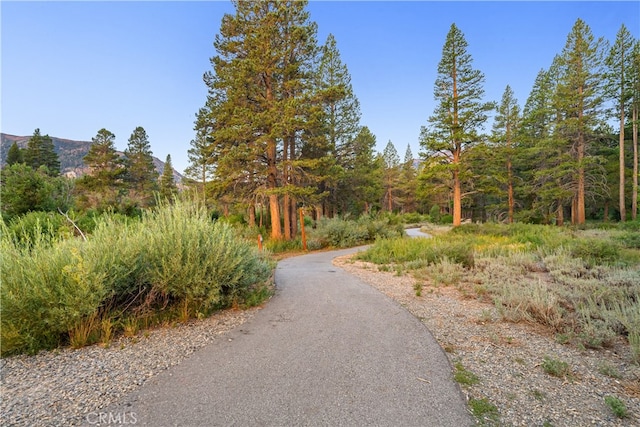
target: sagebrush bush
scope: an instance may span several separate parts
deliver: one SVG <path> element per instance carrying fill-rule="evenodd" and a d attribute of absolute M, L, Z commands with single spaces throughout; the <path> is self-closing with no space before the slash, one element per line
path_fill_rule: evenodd
<path fill-rule="evenodd" d="M 18 247 L 5 237 L 3 232 L 1 273 L 2 315 L 1 323 L 2 354 L 11 354 L 23 352 L 34 353 L 41 349 L 53 348 L 68 341 L 68 332 L 83 322 L 84 318 L 97 311 L 105 296 L 104 279 L 107 273 L 91 269 L 86 260 L 87 254 L 79 242 L 71 240 L 52 245 L 39 243 L 28 249 Z"/>
<path fill-rule="evenodd" d="M 51 242 L 44 238 L 36 238 L 28 245 L 21 244 L 2 222 L 2 256 L 1 270 L 2 310 L 1 346 L 3 355 L 25 352 L 33 353 L 62 344 L 82 345 L 105 322 L 113 324 L 111 317 L 133 318 L 137 315 L 148 315 L 147 311 L 183 307 L 183 314 L 204 315 L 219 307 L 256 303 L 256 295 L 266 296 L 264 285 L 271 275 L 272 266 L 251 243 L 237 237 L 229 224 L 212 222 L 205 210 L 186 202 L 177 202 L 172 205 L 161 205 L 155 210 L 146 212 L 141 220 L 125 221 L 103 218 L 86 242 L 79 239 L 70 239 Z"/>
<path fill-rule="evenodd" d="M 427 239 L 406 239 L 402 238 L 390 239 L 382 239 L 378 241 L 370 248 L 358 255 L 359 259 L 380 264 L 391 263 L 414 263 L 418 262 L 424 265 L 435 264 L 445 259 L 468 268 L 474 265 L 474 251 L 472 246 L 462 238 L 452 238 L 448 236 L 438 236 Z"/>
<path fill-rule="evenodd" d="M 14 218 L 8 223 L 6 233 L 14 239 L 17 244 L 22 245 L 31 245 L 36 239 L 41 243 L 46 242 L 51 243 L 62 238 L 67 238 L 73 236 L 73 227 L 60 213 L 36 211 L 38 212 L 30 212 L 24 215 Z"/>
<path fill-rule="evenodd" d="M 390 215 L 382 215 L 378 217 L 364 215 L 356 220 L 352 220 L 339 218 L 324 218 L 318 221 L 316 230 L 310 231 L 309 236 L 322 242 L 322 247 L 332 247 L 341 248 L 358 246 L 373 242 L 377 239 L 404 236 L 404 230 L 401 222 L 398 217 Z"/>
<path fill-rule="evenodd" d="M 626 337 L 630 345 L 632 361 L 640 362 L 640 251 L 627 247 L 623 250 L 619 237 L 628 231 L 614 228 L 610 230 L 595 229 L 581 230 L 557 227 L 515 224 L 467 224 L 454 228 L 451 232 L 429 239 L 392 239 L 379 241 L 357 256 L 361 259 L 385 266 L 388 270 L 407 271 L 420 280 L 428 280 L 436 284 L 453 284 L 465 293 L 474 292 L 479 296 L 493 301 L 505 320 L 541 323 L 572 338 L 568 341 L 587 347 L 598 348 L 610 345 L 620 336 Z M 453 265 L 461 267 L 453 270 Z"/>

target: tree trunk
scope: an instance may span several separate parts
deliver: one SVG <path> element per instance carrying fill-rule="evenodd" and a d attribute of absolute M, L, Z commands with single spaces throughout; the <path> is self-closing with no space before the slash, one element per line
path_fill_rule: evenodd
<path fill-rule="evenodd" d="M 275 240 L 282 240 L 282 235 L 280 221 L 279 205 L 278 196 L 274 194 L 269 196 L 270 213 L 271 219 L 271 227 L 272 229 L 271 234 L 271 238 Z"/>
<path fill-rule="evenodd" d="M 512 163 L 510 158 L 507 163 L 508 175 L 508 223 L 511 224 L 514 222 L 514 206 L 515 204 L 514 199 L 513 180 Z"/>
<path fill-rule="evenodd" d="M 639 175 L 638 166 L 638 105 L 636 102 L 633 107 L 632 113 L 632 117 L 633 125 L 632 123 L 633 135 L 633 175 L 632 198 L 632 218 L 634 221 L 637 217 L 638 184 L 638 173 Z"/>
<path fill-rule="evenodd" d="M 558 201 L 558 205 L 556 215 L 556 225 L 559 226 L 563 226 L 564 224 L 564 207 L 561 201 Z"/>
<path fill-rule="evenodd" d="M 619 199 L 620 221 L 626 221 L 625 186 L 625 168 L 624 135 L 624 109 L 623 94 L 621 94 L 620 117 L 620 125 L 619 148 Z"/>
<path fill-rule="evenodd" d="M 256 217 L 255 208 L 255 204 L 251 203 L 248 209 L 249 222 L 249 226 L 250 228 L 254 228 L 256 224 Z"/>
<path fill-rule="evenodd" d="M 579 123 L 580 129 L 578 135 L 577 155 L 578 167 L 578 181 L 577 198 L 576 202 L 577 204 L 576 209 L 577 219 L 576 217 L 577 224 L 584 224 L 586 219 L 585 210 L 585 171 L 584 167 L 585 145 L 586 144 L 584 132 L 582 128 L 583 124 L 583 108 L 581 108 L 579 112 Z M 579 91 L 581 96 L 584 88 L 580 87 Z"/>
<path fill-rule="evenodd" d="M 603 220 L 604 222 L 608 222 L 609 220 L 609 201 L 605 201 L 604 206 Z"/>
<path fill-rule="evenodd" d="M 285 240 L 291 240 L 292 236 L 291 235 L 291 220 L 292 222 L 291 213 L 291 203 L 290 196 L 287 192 L 283 198 L 283 212 L 284 232 L 284 236 Z M 293 219 L 295 220 L 295 216 Z"/>
<path fill-rule="evenodd" d="M 461 186 L 458 167 L 460 154 L 458 147 L 454 152 L 454 157 L 453 164 L 454 162 L 453 177 L 454 184 L 453 193 L 453 227 L 461 225 Z"/>
<path fill-rule="evenodd" d="M 271 221 L 271 239 L 278 240 L 282 239 L 282 234 L 280 222 L 280 208 L 277 194 L 273 193 L 269 195 L 269 201 Z M 277 186 L 276 148 L 276 140 L 270 139 L 268 143 L 267 150 L 268 174 L 267 185 L 270 190 L 275 190 Z"/>

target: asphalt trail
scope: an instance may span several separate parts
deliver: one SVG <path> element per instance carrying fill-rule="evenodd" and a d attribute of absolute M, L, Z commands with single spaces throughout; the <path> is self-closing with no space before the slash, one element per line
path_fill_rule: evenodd
<path fill-rule="evenodd" d="M 463 396 L 451 375 L 451 368 L 446 356 L 423 324 L 391 299 L 331 263 L 334 257 L 354 252 L 356 248 L 301 256 L 280 261 L 276 271 L 276 295 L 248 322 L 200 350 L 180 364 L 154 377 L 118 404 L 104 411 L 115 417 L 125 414 L 138 425 L 167 426 L 457 426 L 474 425 Z"/>

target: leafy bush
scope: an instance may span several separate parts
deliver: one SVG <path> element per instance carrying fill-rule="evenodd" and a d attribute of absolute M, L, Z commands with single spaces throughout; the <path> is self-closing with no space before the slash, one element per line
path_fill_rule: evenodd
<path fill-rule="evenodd" d="M 34 353 L 41 349 L 51 348 L 67 342 L 66 334 L 82 322 L 84 318 L 97 311 L 105 296 L 104 281 L 105 273 L 91 269 L 85 260 L 88 255 L 80 243 L 72 240 L 57 243 L 53 246 L 38 239 L 31 248 L 20 248 L 5 237 L 3 229 L 2 248 L 3 258 L 1 268 L 2 316 L 1 323 L 2 354 L 9 354 L 23 352 Z"/>
<path fill-rule="evenodd" d="M 309 236 L 317 238 L 323 242 L 323 246 L 335 247 L 339 248 L 350 247 L 366 244 L 380 238 L 385 238 L 396 237 L 404 235 L 404 230 L 402 225 L 397 217 L 389 216 L 372 217 L 364 216 L 355 221 L 338 218 L 324 218 L 319 221 L 317 229 Z"/>
<path fill-rule="evenodd" d="M 16 244 L 17 240 L 3 222 L 1 245 L 3 259 L 1 265 L 2 315 L 1 334 L 3 355 L 24 352 L 34 353 L 41 349 L 69 343 L 80 345 L 90 341 L 88 336 L 105 324 L 113 324 L 110 318 L 143 315 L 150 309 L 160 310 L 181 307 L 183 315 L 206 315 L 217 307 L 252 304 L 268 295 L 264 285 L 271 275 L 272 266 L 251 243 L 239 238 L 228 224 L 211 222 L 205 210 L 185 202 L 177 202 L 173 205 L 162 205 L 156 210 L 145 213 L 141 221 L 121 221 L 117 218 L 103 217 L 86 243 L 78 239 L 49 242 L 44 238 L 35 238 L 29 246 Z"/>
<path fill-rule="evenodd" d="M 436 205 L 435 205 L 433 206 L 432 206 L 429 212 L 429 215 L 431 222 L 436 223 L 436 224 L 441 222 L 441 216 L 440 207 Z"/>
<path fill-rule="evenodd" d="M 568 363 L 556 358 L 545 356 L 541 365 L 544 371 L 548 374 L 557 377 L 563 378 L 571 375 L 572 371 Z"/>
<path fill-rule="evenodd" d="M 453 216 L 449 214 L 444 214 L 446 215 L 442 215 L 439 222 L 441 224 L 452 224 L 453 222 Z"/>
<path fill-rule="evenodd" d="M 29 245 L 36 240 L 44 239 L 43 240 L 50 243 L 61 238 L 73 236 L 73 227 L 63 216 L 58 213 L 38 211 L 36 212 L 31 212 L 15 218 L 10 221 L 7 227 L 7 233 L 12 236 L 17 244 Z"/>
<path fill-rule="evenodd" d="M 619 418 L 627 418 L 629 415 L 627 408 L 623 401 L 618 398 L 614 396 L 609 395 L 604 397 L 604 400 L 606 404 L 611 410 L 614 415 Z"/>
<path fill-rule="evenodd" d="M 605 263 L 610 264 L 618 260 L 620 251 L 619 252 L 619 247 L 614 241 L 592 238 L 586 238 L 584 239 L 576 239 L 570 247 L 571 253 L 574 257 L 582 259 L 593 264 Z"/>
<path fill-rule="evenodd" d="M 438 236 L 430 239 L 383 239 L 378 241 L 370 248 L 358 255 L 359 259 L 380 264 L 392 263 L 397 264 L 411 263 L 412 268 L 435 264 L 445 259 L 466 267 L 472 267 L 474 263 L 474 251 L 472 246 L 462 238 L 449 238 L 452 236 Z"/>

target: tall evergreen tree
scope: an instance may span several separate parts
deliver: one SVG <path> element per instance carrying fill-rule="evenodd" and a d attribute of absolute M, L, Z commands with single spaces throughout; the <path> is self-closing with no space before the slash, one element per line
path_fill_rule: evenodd
<path fill-rule="evenodd" d="M 87 207 L 104 208 L 117 206 L 120 201 L 120 192 L 122 188 L 122 179 L 125 171 L 122 161 L 115 148 L 115 135 L 103 127 L 92 140 L 92 144 L 88 153 L 84 158 L 84 162 L 89 170 L 88 174 L 79 179 L 76 188 L 79 193 L 81 204 Z"/>
<path fill-rule="evenodd" d="M 417 171 L 414 165 L 414 157 L 409 143 L 401 166 L 399 181 L 401 211 L 404 213 L 415 212 L 417 207 L 416 199 L 417 181 Z"/>
<path fill-rule="evenodd" d="M 632 205 L 632 218 L 634 221 L 637 217 L 638 203 L 638 175 L 639 177 L 638 160 L 639 156 L 638 149 L 638 125 L 640 105 L 640 41 L 636 39 L 632 53 L 633 57 L 632 64 L 631 89 L 631 108 L 633 160 Z"/>
<path fill-rule="evenodd" d="M 493 139 L 503 154 L 506 168 L 506 180 L 508 204 L 508 222 L 513 224 L 514 218 L 515 201 L 514 198 L 514 174 L 513 170 L 514 146 L 519 131 L 520 121 L 520 109 L 516 98 L 511 87 L 507 85 L 504 92 L 494 120 L 493 131 Z"/>
<path fill-rule="evenodd" d="M 606 59 L 607 71 L 607 85 L 610 97 L 615 101 L 617 114 L 619 118 L 619 208 L 621 221 L 626 221 L 625 182 L 625 114 L 629 107 L 632 96 L 633 56 L 634 39 L 630 32 L 623 24 L 617 33 L 615 41 Z"/>
<path fill-rule="evenodd" d="M 317 89 L 322 108 L 321 131 L 326 140 L 328 152 L 326 153 L 335 165 L 332 172 L 334 179 L 326 181 L 334 184 L 330 190 L 329 201 L 333 211 L 339 211 L 349 204 L 350 195 L 349 186 L 344 180 L 346 171 L 353 168 L 355 159 L 354 140 L 360 129 L 360 109 L 359 102 L 352 89 L 351 78 L 347 66 L 342 62 L 335 38 L 330 33 L 323 48 L 317 73 Z M 342 205 L 341 209 L 338 205 Z"/>
<path fill-rule="evenodd" d="M 557 225 L 562 225 L 564 220 L 564 204 L 571 200 L 572 188 L 570 177 L 573 166 L 570 153 L 566 151 L 563 143 L 557 137 L 555 130 L 562 118 L 555 104 L 555 93 L 560 73 L 560 57 L 556 56 L 548 70 L 541 70 L 536 77 L 532 90 L 524 106 L 519 138 L 521 142 L 518 159 L 519 163 L 519 175 L 525 185 L 521 195 L 526 201 L 527 211 L 522 216 L 530 220 L 547 223 L 551 221 L 550 215 L 554 214 Z"/>
<path fill-rule="evenodd" d="M 33 136 L 28 140 L 26 149 L 24 153 L 24 160 L 26 164 L 36 170 L 42 166 L 46 166 L 48 175 L 53 176 L 58 176 L 60 173 L 60 163 L 57 154 L 54 149 L 54 145 L 52 139 L 47 135 L 42 136 L 39 129 L 35 129 Z"/>
<path fill-rule="evenodd" d="M 384 161 L 385 170 L 384 168 L 384 185 L 385 191 L 383 204 L 388 211 L 392 212 L 397 203 L 398 184 L 400 169 L 400 158 L 397 150 L 390 139 L 384 149 L 382 156 Z"/>
<path fill-rule="evenodd" d="M 129 188 L 130 197 L 143 207 L 149 206 L 153 199 L 153 194 L 157 187 L 158 172 L 156 170 L 153 160 L 152 152 L 146 131 L 143 127 L 136 127 L 128 140 L 128 147 L 124 150 L 125 157 L 124 161 L 126 172 L 127 183 Z"/>
<path fill-rule="evenodd" d="M 293 193 L 295 183 L 290 179 L 291 165 L 290 160 L 296 158 L 296 145 L 304 128 L 312 106 L 308 89 L 311 85 L 313 65 L 317 50 L 316 25 L 310 21 L 305 1 L 266 1 L 256 2 L 234 1 L 235 15 L 225 15 L 214 44 L 217 54 L 211 61 L 215 72 L 205 73 L 205 82 L 210 90 L 205 108 L 212 134 L 207 136 L 215 143 L 216 173 L 219 178 L 231 175 L 232 170 L 226 168 L 228 164 L 236 171 L 243 171 L 247 174 L 235 182 L 256 182 L 262 187 L 257 190 L 268 196 L 272 238 L 278 239 L 282 237 L 279 195 Z M 291 211 L 292 203 L 285 207 L 285 214 Z M 289 214 L 289 231 L 293 220 Z"/>
<path fill-rule="evenodd" d="M 345 186 L 345 193 L 349 191 L 350 195 L 347 201 L 347 210 L 355 215 L 358 215 L 363 213 L 370 214 L 374 208 L 379 208 L 379 201 L 382 199 L 384 190 L 382 186 L 383 178 L 383 170 L 382 157 L 376 156 L 374 150 L 376 143 L 376 137 L 371 132 L 368 127 L 363 126 L 353 141 L 354 160 L 351 167 L 347 168 L 343 182 Z"/>
<path fill-rule="evenodd" d="M 185 170 L 186 177 L 193 181 L 197 188 L 200 196 L 205 204 L 207 199 L 207 184 L 212 181 L 215 175 L 215 168 L 212 153 L 213 143 L 206 138 L 207 131 L 203 129 L 197 129 L 195 138 L 190 142 L 191 148 L 188 149 L 189 166 Z"/>
<path fill-rule="evenodd" d="M 18 146 L 16 142 L 14 142 L 9 149 L 7 153 L 7 157 L 6 161 L 9 166 L 20 163 L 24 163 L 24 159 L 23 152 Z"/>
<path fill-rule="evenodd" d="M 167 199 L 171 199 L 177 192 L 177 186 L 175 182 L 174 175 L 174 170 L 172 166 L 171 158 L 170 154 L 168 154 L 165 161 L 164 168 L 162 174 L 159 178 L 159 193 L 161 197 Z"/>
<path fill-rule="evenodd" d="M 359 102 L 353 91 L 351 83 L 351 77 L 347 67 L 341 60 L 336 41 L 333 35 L 330 33 L 323 48 L 318 71 L 319 81 L 319 89 L 322 94 L 327 136 L 333 153 L 341 164 L 346 164 L 353 161 L 353 141 L 360 129 L 360 119 L 361 115 Z"/>
<path fill-rule="evenodd" d="M 463 34 L 453 23 L 446 38 L 438 68 L 438 75 L 434 87 L 435 98 L 439 103 L 429 121 L 429 126 L 423 128 L 421 143 L 427 150 L 439 153 L 447 159 L 452 177 L 453 205 L 453 226 L 461 225 L 462 202 L 461 173 L 465 165 L 463 155 L 466 147 L 480 140 L 478 132 L 487 119 L 487 112 L 493 109 L 493 103 L 482 103 L 484 75 L 472 67 L 472 57 L 467 51 L 468 44 Z"/>
<path fill-rule="evenodd" d="M 601 124 L 603 95 L 602 86 L 602 40 L 596 40 L 587 24 L 579 18 L 569 34 L 564 48 L 560 56 L 560 66 L 561 70 L 559 83 L 556 92 L 556 105 L 562 117 L 557 129 L 558 135 L 568 143 L 567 149 L 572 153 L 575 166 L 574 179 L 574 196 L 572 202 L 572 224 L 584 224 L 586 219 L 585 200 L 587 181 L 587 168 L 595 164 L 589 153 L 589 148 L 595 137 L 595 130 Z"/>

